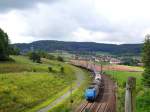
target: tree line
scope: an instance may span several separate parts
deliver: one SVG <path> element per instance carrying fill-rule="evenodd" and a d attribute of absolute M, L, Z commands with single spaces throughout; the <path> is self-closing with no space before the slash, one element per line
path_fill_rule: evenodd
<path fill-rule="evenodd" d="M 64 62 L 64 58 L 61 56 L 57 56 L 57 57 L 48 53 L 44 51 L 31 51 L 27 53 L 27 55 L 31 61 L 32 59 L 33 62 L 40 63 L 41 63 L 41 58 L 45 58 L 51 60 L 55 60 L 59 61 Z"/>
<path fill-rule="evenodd" d="M 70 52 L 70 53 L 74 54 L 85 55 L 89 55 L 94 53 L 99 52 L 109 53 L 115 55 L 128 55 L 139 56 L 141 52 L 143 44 L 125 44 L 121 45 L 109 44 L 98 43 L 90 42 L 67 42 L 63 41 L 45 40 L 39 40 L 41 41 L 37 41 L 30 43 L 15 44 L 19 49 L 20 47 L 21 52 L 25 52 L 23 53 L 30 51 L 32 46 L 34 46 L 34 50 L 43 50 L 47 52 L 53 52 L 57 50 Z"/>

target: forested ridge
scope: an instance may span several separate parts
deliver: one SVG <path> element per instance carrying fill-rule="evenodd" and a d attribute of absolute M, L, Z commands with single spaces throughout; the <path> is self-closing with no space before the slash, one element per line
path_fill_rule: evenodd
<path fill-rule="evenodd" d="M 59 50 L 61 50 L 73 52 L 107 52 L 113 54 L 140 54 L 142 49 L 142 45 L 144 44 L 124 44 L 120 45 L 110 44 L 99 43 L 89 42 L 67 42 L 63 41 L 47 40 L 40 40 L 42 41 L 37 41 L 30 43 L 25 43 L 13 44 L 16 46 L 23 52 L 27 52 L 33 48 L 35 50 L 43 50 L 49 52 Z"/>

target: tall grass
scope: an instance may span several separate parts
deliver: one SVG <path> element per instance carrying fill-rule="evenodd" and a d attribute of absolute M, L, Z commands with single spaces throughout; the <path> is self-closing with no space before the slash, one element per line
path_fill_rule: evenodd
<path fill-rule="evenodd" d="M 71 80 L 75 80 L 74 72 L 73 68 L 69 65 L 59 62 L 55 61 L 45 60 L 43 58 L 43 62 L 40 64 L 34 63 L 27 58 L 28 57 L 20 56 L 11 56 L 14 60 L 14 62 L 10 62 L 0 63 L 0 112 L 16 112 L 27 111 L 40 104 L 48 100 L 54 99 L 54 97 L 57 97 L 57 93 L 68 88 L 69 84 L 70 84 Z M 49 72 L 48 67 L 51 66 L 53 70 L 52 72 Z M 62 75 L 61 70 L 62 65 L 64 68 L 64 72 Z"/>
<path fill-rule="evenodd" d="M 118 95 L 117 112 L 124 112 L 124 108 L 125 94 L 125 85 L 128 77 L 131 76 L 136 78 L 136 112 L 149 112 L 150 108 L 149 103 L 150 105 L 150 89 L 146 88 L 142 85 L 142 73 L 140 72 L 133 72 L 117 71 L 106 71 L 107 74 L 111 75 L 114 80 L 118 83 Z"/>
<path fill-rule="evenodd" d="M 75 91 L 73 93 L 70 97 L 66 99 L 62 102 L 57 105 L 50 110 L 49 112 L 71 112 L 75 110 L 80 104 L 80 103 L 84 101 L 85 97 L 84 98 L 85 90 L 90 83 L 91 82 L 91 78 L 90 75 L 91 75 L 88 71 L 84 70 L 85 71 L 82 71 L 84 76 L 85 76 L 84 82 L 83 82 L 79 88 Z M 72 104 L 71 101 L 71 100 L 73 100 Z"/>

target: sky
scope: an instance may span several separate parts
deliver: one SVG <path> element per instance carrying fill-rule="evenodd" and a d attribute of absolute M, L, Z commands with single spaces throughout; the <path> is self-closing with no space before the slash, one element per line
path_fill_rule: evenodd
<path fill-rule="evenodd" d="M 10 39 L 11 43 L 28 43 L 33 41 L 42 40 L 48 40 L 71 41 L 90 42 L 105 43 L 121 44 L 128 43 L 142 43 L 144 40 L 146 34 L 150 33 L 150 12 L 149 14 L 150 8 L 150 0 L 0 0 L 0 26 L 8 35 Z"/>

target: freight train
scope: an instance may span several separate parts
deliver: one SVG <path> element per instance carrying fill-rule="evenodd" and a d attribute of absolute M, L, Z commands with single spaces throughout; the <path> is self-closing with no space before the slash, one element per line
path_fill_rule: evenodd
<path fill-rule="evenodd" d="M 85 93 L 85 99 L 88 101 L 95 101 L 95 100 L 101 91 L 100 90 L 102 89 L 100 89 L 102 85 L 102 78 L 100 73 L 98 72 L 94 72 L 95 77 L 94 80 L 86 90 Z"/>
<path fill-rule="evenodd" d="M 71 62 L 72 64 L 78 66 L 89 70 L 93 72 L 94 76 L 94 80 L 93 81 L 90 85 L 85 91 L 85 99 L 88 101 L 95 101 L 95 100 L 101 91 L 101 89 L 100 89 L 102 86 L 102 78 L 100 73 L 96 71 L 95 67 L 93 66 L 96 66 L 88 62 L 84 61 L 77 61 L 75 60 Z"/>

